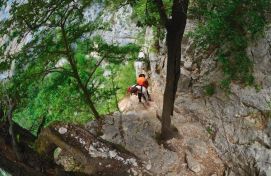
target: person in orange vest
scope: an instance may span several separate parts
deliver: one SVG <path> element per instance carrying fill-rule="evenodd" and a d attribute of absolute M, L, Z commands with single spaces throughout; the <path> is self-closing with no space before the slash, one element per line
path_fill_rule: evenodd
<path fill-rule="evenodd" d="M 138 93 L 139 102 L 141 102 L 141 97 L 144 95 L 143 99 L 144 98 L 145 100 L 145 98 L 149 100 L 150 102 L 151 100 L 151 99 L 147 89 L 149 85 L 148 82 L 145 77 L 145 74 L 140 74 L 137 79 L 137 85 L 141 87 L 141 91 Z M 145 95 L 141 93 L 144 92 L 142 89 L 146 89 L 146 95 Z M 147 98 L 146 96 L 147 94 Z"/>

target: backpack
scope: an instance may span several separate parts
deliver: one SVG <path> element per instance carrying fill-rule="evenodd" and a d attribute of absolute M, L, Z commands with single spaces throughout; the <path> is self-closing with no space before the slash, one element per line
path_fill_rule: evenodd
<path fill-rule="evenodd" d="M 137 94 L 138 90 L 136 86 L 132 86 L 128 88 L 128 92 L 130 92 L 131 94 L 135 93 L 133 94 Z"/>

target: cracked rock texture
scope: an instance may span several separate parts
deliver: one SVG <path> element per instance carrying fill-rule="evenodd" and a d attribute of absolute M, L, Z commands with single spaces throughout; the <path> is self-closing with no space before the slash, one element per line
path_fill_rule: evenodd
<path fill-rule="evenodd" d="M 219 88 L 219 82 L 224 77 L 218 64 L 215 60 L 214 50 L 207 53 L 199 53 L 193 46 L 193 41 L 185 36 L 183 41 L 182 52 L 182 62 L 181 73 L 175 105 L 175 116 L 179 116 L 179 112 L 188 119 L 198 122 L 198 127 L 202 128 L 210 134 L 212 139 L 209 143 L 213 143 L 220 156 L 226 164 L 228 168 L 226 175 L 237 176 L 257 175 L 264 176 L 271 176 L 271 123 L 270 119 L 271 101 L 271 28 L 268 28 L 264 37 L 249 45 L 247 49 L 248 55 L 254 63 L 254 74 L 258 87 L 246 87 L 232 83 L 230 87 L 231 93 L 227 94 L 217 87 L 213 96 L 207 96 L 204 92 L 204 87 L 210 83 Z M 163 65 L 166 59 L 165 45 L 161 44 L 161 49 L 156 55 L 149 53 L 149 58 L 151 65 L 150 73 L 154 87 L 163 87 L 162 83 L 165 79 L 165 65 Z M 190 147 L 192 155 L 194 153 L 199 156 L 205 154 L 205 149 L 199 149 L 205 145 L 199 144 L 197 147 Z M 194 26 L 193 22 L 188 21 L 187 27 L 187 31 L 193 30 Z M 180 125 L 175 123 L 176 128 L 181 130 Z M 198 147 L 197 152 L 192 151 Z M 147 39 L 152 38 L 147 35 Z M 188 143 L 193 146 L 193 142 Z M 160 89 L 154 88 L 158 91 Z M 152 61 L 156 58 L 155 62 Z"/>
<path fill-rule="evenodd" d="M 201 127 L 199 123 L 190 118 L 183 116 L 183 112 L 176 113 L 173 119 L 174 123 L 178 125 L 179 136 L 169 140 L 166 144 L 158 145 L 157 138 L 161 128 L 161 124 L 157 116 L 159 112 L 156 102 L 159 102 L 161 97 L 152 93 L 154 101 L 147 104 L 139 103 L 136 96 L 127 97 L 118 104 L 122 112 L 123 113 L 116 113 L 110 116 L 105 116 L 104 123 L 102 130 L 103 135 L 101 137 L 106 140 L 121 146 L 139 158 L 142 162 L 145 169 L 150 172 L 150 175 L 157 176 L 204 176 L 216 173 L 220 176 L 222 176 L 224 171 L 224 166 L 215 149 L 211 142 L 211 136 Z M 86 128 L 95 133 L 93 130 L 97 124 L 95 122 L 91 122 L 86 125 Z"/>

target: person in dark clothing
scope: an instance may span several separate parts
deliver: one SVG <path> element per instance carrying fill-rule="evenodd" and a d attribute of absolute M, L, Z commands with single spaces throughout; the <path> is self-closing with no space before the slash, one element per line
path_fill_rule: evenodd
<path fill-rule="evenodd" d="M 145 77 L 145 74 L 140 74 L 137 79 L 137 85 L 142 87 L 141 88 L 141 90 L 138 94 L 139 102 L 141 102 L 141 100 L 142 96 L 143 96 L 144 99 L 148 99 L 148 101 L 151 101 L 150 95 L 147 88 L 148 88 L 149 84 Z M 144 96 L 142 95 L 145 95 L 141 93 L 144 92 L 145 92 L 145 90 L 143 91 L 142 89 L 145 88 L 146 90 L 146 94 L 148 96 Z"/>

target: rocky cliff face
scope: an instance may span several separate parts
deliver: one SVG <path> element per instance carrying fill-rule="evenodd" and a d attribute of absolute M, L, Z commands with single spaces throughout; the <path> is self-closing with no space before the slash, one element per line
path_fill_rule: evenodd
<path fill-rule="evenodd" d="M 104 123 L 102 127 L 102 138 L 113 143 L 121 146 L 138 157 L 143 164 L 143 167 L 153 176 L 222 176 L 224 171 L 224 166 L 213 146 L 209 141 L 209 134 L 203 129 L 197 121 L 187 121 L 183 115 L 183 112 L 179 112 L 179 116 L 175 116 L 173 120 L 179 131 L 180 135 L 175 135 L 177 136 L 163 145 L 158 144 L 157 137 L 160 132 L 161 124 L 157 116 L 157 112 L 160 107 L 156 105 L 159 100 L 159 96 L 152 94 L 154 101 L 147 103 L 138 103 L 138 100 L 136 96 L 130 96 L 123 99 L 119 104 L 121 113 L 115 113 L 104 118 Z M 97 127 L 96 123 L 92 121 L 85 126 L 93 133 L 95 133 L 95 126 Z M 129 175 L 142 175 L 135 172 Z"/>
<path fill-rule="evenodd" d="M 211 96 L 205 95 L 205 86 L 211 84 L 218 85 L 223 76 L 218 64 L 215 60 L 212 52 L 206 53 L 199 53 L 193 47 L 193 41 L 186 37 L 183 39 L 181 77 L 179 83 L 175 106 L 175 112 L 173 118 L 173 123 L 183 138 L 179 141 L 182 145 L 175 147 L 178 151 L 170 151 L 158 145 L 154 136 L 160 131 L 160 124 L 155 114 L 161 110 L 161 96 L 164 90 L 166 70 L 166 49 L 164 40 L 158 42 L 157 50 L 153 50 L 153 45 L 155 40 L 154 33 L 151 27 L 147 27 L 145 33 L 145 42 L 142 49 L 149 63 L 136 62 L 137 73 L 143 72 L 148 74 L 152 87 L 152 92 L 156 94 L 157 107 L 150 116 L 148 112 L 139 116 L 136 112 L 127 111 L 123 119 L 117 117 L 107 118 L 103 128 L 104 134 L 103 138 L 126 147 L 129 151 L 133 151 L 138 157 L 144 161 L 147 169 L 157 174 L 161 173 L 171 175 L 183 173 L 187 166 L 195 171 L 187 171 L 188 175 L 204 175 L 205 169 L 210 167 L 208 175 L 220 175 L 217 168 L 212 169 L 211 162 L 222 165 L 218 157 L 211 158 L 206 153 L 212 153 L 211 149 L 216 149 L 219 155 L 230 169 L 226 170 L 226 175 L 235 176 L 243 176 L 252 175 L 271 176 L 271 123 L 270 119 L 271 99 L 271 27 L 266 32 L 266 36 L 251 44 L 247 51 L 254 63 L 254 75 L 259 88 L 245 87 L 232 83 L 230 89 L 232 93 L 226 94 L 219 89 L 215 89 L 215 94 Z M 113 24 L 110 31 L 98 31 L 107 42 L 123 44 L 132 43 L 136 41 L 138 33 L 142 31 L 130 19 L 132 11 L 130 7 L 124 6 L 117 13 L 104 15 L 104 20 Z M 187 31 L 193 30 L 195 25 L 190 20 L 187 25 Z M 92 11 L 97 12 L 102 8 L 98 5 L 93 7 Z M 94 14 L 86 14 L 88 18 L 92 19 Z M 177 144 L 173 141 L 170 141 L 171 146 Z M 178 160 L 184 157 L 187 162 Z M 7 76 L 0 74 L 0 79 Z M 182 150 L 185 145 L 187 150 Z"/>
<path fill-rule="evenodd" d="M 212 141 L 220 155 L 230 169 L 227 175 L 258 175 L 267 176 L 271 175 L 271 123 L 270 119 L 271 101 L 271 50 L 270 46 L 271 42 L 271 28 L 269 28 L 264 37 L 251 44 L 247 51 L 248 54 L 254 62 L 254 74 L 258 87 L 245 87 L 232 83 L 230 87 L 231 94 L 227 94 L 218 88 L 220 80 L 222 80 L 223 74 L 214 56 L 212 51 L 205 53 L 200 53 L 193 48 L 193 41 L 186 37 L 183 39 L 182 58 L 183 65 L 181 68 L 181 73 L 175 105 L 175 113 L 174 115 L 177 120 L 180 115 L 178 112 L 186 112 L 186 114 L 193 114 L 192 118 L 187 116 L 187 120 L 198 121 L 203 128 L 211 135 Z M 150 73 L 155 90 L 163 90 L 165 74 L 166 51 L 163 42 L 158 53 L 148 52 L 149 59 L 151 67 Z M 214 90 L 215 94 L 211 96 L 206 95 L 206 85 L 214 85 Z M 193 30 L 194 25 L 190 20 L 187 25 L 187 31 Z M 146 41 L 149 41 L 152 36 L 149 28 L 146 33 Z"/>
<path fill-rule="evenodd" d="M 90 21 L 91 21 L 95 20 L 98 16 L 98 14 L 101 14 L 101 18 L 102 22 L 108 25 L 108 28 L 105 30 L 96 31 L 93 35 L 100 35 L 106 42 L 116 44 L 123 45 L 131 43 L 136 43 L 138 36 L 138 35 L 142 30 L 141 28 L 137 27 L 135 22 L 132 19 L 132 12 L 133 14 L 132 8 L 130 5 L 126 5 L 121 7 L 116 11 L 111 11 L 108 9 L 104 8 L 102 4 L 98 3 L 93 5 L 85 12 L 85 18 Z"/>

